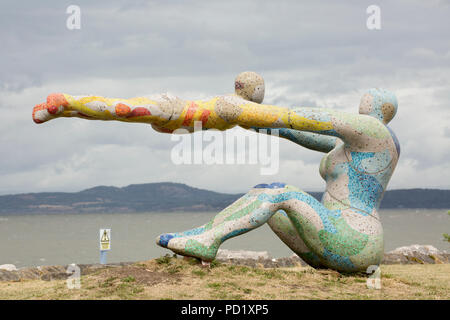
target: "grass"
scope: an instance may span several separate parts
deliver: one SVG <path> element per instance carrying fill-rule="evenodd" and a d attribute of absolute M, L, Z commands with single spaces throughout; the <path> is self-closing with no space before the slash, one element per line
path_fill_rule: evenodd
<path fill-rule="evenodd" d="M 137 280 L 132 276 L 128 276 L 124 278 L 123 277 L 122 282 L 134 282 Z"/>
<path fill-rule="evenodd" d="M 195 259 L 178 259 L 168 256 L 123 267 L 102 269 L 92 274 L 81 276 L 81 289 L 68 289 L 65 280 L 44 281 L 40 280 L 26 280 L 18 282 L 0 282 L 0 299 L 159 299 L 164 300 L 187 299 L 391 299 L 450 299 L 450 264 L 381 265 L 381 290 L 369 289 L 366 284 L 368 276 L 364 274 L 347 275 L 330 270 L 318 270 L 308 267 L 299 267 L 272 269 L 256 268 L 216 263 L 209 268 L 202 267 Z"/>

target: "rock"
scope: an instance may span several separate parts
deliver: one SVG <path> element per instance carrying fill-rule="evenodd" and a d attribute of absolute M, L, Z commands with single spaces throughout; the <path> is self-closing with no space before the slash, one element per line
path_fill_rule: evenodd
<path fill-rule="evenodd" d="M 216 257 L 217 260 L 240 259 L 250 259 L 254 260 L 267 259 L 272 259 L 267 251 L 249 251 L 243 250 L 235 251 L 224 249 L 219 249 L 217 254 Z"/>
<path fill-rule="evenodd" d="M 15 265 L 11 264 L 2 264 L 4 265 L 0 265 L 0 270 L 13 271 L 17 271 L 17 269 Z"/>
<path fill-rule="evenodd" d="M 19 269 L 17 273 L 20 278 L 21 279 L 32 280 L 36 280 L 41 278 L 41 272 L 36 268 L 22 268 L 24 269 Z"/>
<path fill-rule="evenodd" d="M 63 272 L 53 272 L 51 273 L 46 273 L 41 276 L 41 280 L 47 281 L 56 280 L 63 280 L 67 279 L 70 275 L 70 274 Z"/>
<path fill-rule="evenodd" d="M 217 254 L 216 259 L 221 262 L 235 265 L 239 265 L 253 267 L 274 268 L 287 267 L 291 267 L 300 265 L 303 266 L 308 265 L 295 254 L 290 257 L 276 258 L 271 258 L 269 254 L 264 251 L 260 252 L 246 251 L 236 251 L 224 250 L 226 254 L 218 255 Z"/>
<path fill-rule="evenodd" d="M 0 281 L 20 281 L 20 278 L 16 271 L 14 271 L 0 270 Z"/>
<path fill-rule="evenodd" d="M 66 266 L 39 266 L 36 268 L 44 274 L 49 273 L 65 273 L 67 268 Z"/>
<path fill-rule="evenodd" d="M 287 257 L 275 259 L 276 265 L 276 267 L 291 267 L 299 265 L 303 266 L 307 266 L 308 264 L 305 262 L 295 254 L 290 257 Z"/>
<path fill-rule="evenodd" d="M 385 254 L 384 258 L 382 263 L 387 264 L 430 264 L 449 263 L 449 254 L 446 253 L 446 251 L 440 251 L 436 248 L 430 245 L 419 245 L 415 244 L 415 245 L 400 247 L 393 250 Z"/>
<path fill-rule="evenodd" d="M 46 281 L 57 280 L 63 280 L 68 278 L 72 273 L 67 273 L 68 265 L 64 266 L 43 266 L 22 268 L 11 271 L 3 270 L 0 269 L 0 281 L 10 281 L 33 280 L 38 280 L 38 279 Z M 80 268 L 80 274 L 85 275 L 90 274 L 98 270 L 106 268 L 118 268 L 134 264 L 134 262 L 122 262 L 120 263 L 114 263 L 105 265 L 97 264 L 81 264 L 77 266 Z"/>
<path fill-rule="evenodd" d="M 417 253 L 425 255 L 439 255 L 443 253 L 447 253 L 444 251 L 442 252 L 438 250 L 438 249 L 431 245 L 421 245 L 415 244 L 413 245 L 400 247 L 393 250 L 389 252 L 388 253 L 408 255 L 411 256 Z"/>
<path fill-rule="evenodd" d="M 410 262 L 406 256 L 402 254 L 386 253 L 383 258 L 382 263 L 383 264 L 410 264 L 413 262 Z"/>

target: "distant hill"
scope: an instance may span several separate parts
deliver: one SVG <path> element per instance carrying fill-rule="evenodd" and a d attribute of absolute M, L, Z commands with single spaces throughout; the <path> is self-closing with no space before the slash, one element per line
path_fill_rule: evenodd
<path fill-rule="evenodd" d="M 48 213 L 108 213 L 141 212 L 178 212 L 217 211 L 223 209 L 243 194 L 225 194 L 191 187 L 184 184 L 174 183 L 149 183 L 147 184 L 136 184 L 121 188 L 115 187 L 100 186 L 73 193 L 53 192 L 20 194 L 0 196 L 0 215 L 20 214 L 29 213 L 37 214 Z M 426 189 L 387 190 L 382 203 L 381 208 L 419 208 L 450 209 L 450 190 Z M 320 199 L 322 192 L 310 192 L 315 198 Z"/>

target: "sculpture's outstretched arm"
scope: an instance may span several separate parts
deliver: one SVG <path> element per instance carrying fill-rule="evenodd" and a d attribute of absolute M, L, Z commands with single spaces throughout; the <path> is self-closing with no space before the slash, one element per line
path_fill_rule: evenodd
<path fill-rule="evenodd" d="M 308 132 L 301 131 L 290 129 L 283 128 L 278 131 L 279 136 L 289 140 L 297 144 L 309 149 L 316 151 L 327 153 L 334 149 L 336 145 L 336 137 L 329 136 Z M 271 134 L 273 129 L 257 128 L 253 128 L 260 133 Z"/>
<path fill-rule="evenodd" d="M 159 132 L 170 133 L 177 129 L 184 128 L 190 130 L 194 128 L 195 121 L 201 121 L 204 128 L 226 130 L 236 125 L 218 116 L 217 109 L 222 110 L 228 109 L 223 104 L 223 97 L 217 97 L 207 101 L 189 101 L 165 94 L 127 99 L 109 98 L 98 96 L 76 96 L 60 93 L 49 94 L 46 102 L 35 106 L 32 114 L 34 122 L 39 124 L 60 117 L 77 117 L 92 120 L 114 120 L 118 121 L 146 123 L 150 124 Z"/>
<path fill-rule="evenodd" d="M 229 114 L 224 113 L 229 119 L 229 123 L 235 124 L 245 128 L 270 128 L 291 129 L 299 131 L 305 131 L 317 134 L 339 138 L 349 145 L 357 145 L 363 147 L 364 140 L 369 136 L 382 138 L 389 136 L 389 132 L 385 125 L 377 119 L 371 116 L 367 115 L 349 113 L 323 108 L 296 108 L 292 109 L 271 105 L 265 105 L 244 101 L 239 104 L 234 105 Z"/>
<path fill-rule="evenodd" d="M 291 109 L 284 107 L 254 103 L 235 95 L 220 96 L 206 101 L 186 101 L 173 96 L 161 95 L 150 97 L 141 97 L 129 99 L 114 99 L 95 96 L 73 96 L 66 94 L 52 94 L 47 97 L 47 102 L 36 106 L 33 111 L 33 118 L 36 123 L 41 123 L 59 117 L 78 117 L 95 120 L 115 120 L 129 122 L 149 123 L 158 131 L 170 133 L 179 128 L 193 129 L 195 121 L 201 121 L 204 129 L 213 129 L 226 130 L 237 125 L 247 128 L 281 128 L 312 132 L 324 135 L 338 137 L 346 142 L 348 137 L 354 137 L 356 132 L 361 128 L 367 126 L 366 122 L 373 122 L 372 126 L 384 126 L 374 118 L 357 114 L 352 114 L 321 108 L 299 108 Z"/>
<path fill-rule="evenodd" d="M 97 96 L 72 96 L 68 94 L 58 93 L 48 95 L 47 102 L 36 105 L 33 111 L 33 120 L 37 123 L 42 123 L 60 117 L 78 117 L 93 120 L 113 120 L 129 122 L 140 122 L 153 124 L 157 126 L 167 123 L 173 115 L 175 106 L 182 109 L 185 102 L 179 99 L 172 99 L 172 101 L 165 95 L 156 96 L 153 98 L 141 97 L 129 99 L 114 99 Z"/>

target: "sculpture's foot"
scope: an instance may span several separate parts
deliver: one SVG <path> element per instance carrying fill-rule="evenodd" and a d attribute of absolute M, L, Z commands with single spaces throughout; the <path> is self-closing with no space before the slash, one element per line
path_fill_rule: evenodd
<path fill-rule="evenodd" d="M 156 238 L 156 243 L 160 246 L 171 250 L 175 253 L 185 256 L 198 258 L 205 262 L 209 262 L 214 260 L 221 242 L 215 239 L 213 232 L 205 232 L 199 235 L 189 236 L 179 236 L 179 234 L 173 233 L 163 234 Z"/>
<path fill-rule="evenodd" d="M 47 102 L 36 105 L 33 110 L 32 116 L 35 123 L 42 123 L 55 118 L 59 116 L 65 109 L 68 105 L 68 101 L 66 99 L 63 94 L 57 93 L 53 93 L 55 94 L 50 94 L 47 98 Z"/>

